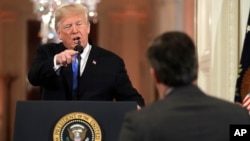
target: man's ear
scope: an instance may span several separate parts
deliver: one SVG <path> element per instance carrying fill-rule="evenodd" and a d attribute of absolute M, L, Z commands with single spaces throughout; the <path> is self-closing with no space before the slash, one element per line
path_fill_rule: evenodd
<path fill-rule="evenodd" d="M 88 35 L 90 33 L 91 23 L 89 21 L 88 26 Z"/>
<path fill-rule="evenodd" d="M 155 69 L 151 67 L 150 68 L 150 74 L 151 74 L 153 78 L 156 83 L 160 83 L 160 81 Z"/>
<path fill-rule="evenodd" d="M 59 38 L 61 41 L 61 32 L 58 30 L 56 30 L 57 38 Z"/>

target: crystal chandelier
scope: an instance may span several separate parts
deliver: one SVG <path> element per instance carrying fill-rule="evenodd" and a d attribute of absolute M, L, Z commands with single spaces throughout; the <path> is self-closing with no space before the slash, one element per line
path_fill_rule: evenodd
<path fill-rule="evenodd" d="M 58 40 L 55 35 L 54 24 L 54 13 L 56 9 L 62 5 L 64 5 L 72 3 L 79 3 L 84 5 L 88 8 L 89 12 L 88 14 L 91 21 L 91 22 L 96 23 L 97 21 L 97 4 L 101 1 L 99 0 L 31 0 L 34 6 L 34 12 L 38 17 L 39 20 L 41 20 L 41 27 L 40 31 L 42 40 L 42 43 L 53 42 L 58 42 Z"/>

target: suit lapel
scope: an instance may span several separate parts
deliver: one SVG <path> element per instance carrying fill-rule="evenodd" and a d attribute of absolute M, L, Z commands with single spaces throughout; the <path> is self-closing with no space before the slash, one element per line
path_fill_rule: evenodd
<path fill-rule="evenodd" d="M 87 60 L 85 68 L 82 76 L 86 75 L 84 74 L 89 74 L 89 73 L 93 72 L 95 66 L 98 65 L 98 59 L 97 61 L 99 54 L 100 56 L 100 54 L 97 47 L 93 45 L 92 46 L 92 47 L 90 51 L 89 56 Z"/>

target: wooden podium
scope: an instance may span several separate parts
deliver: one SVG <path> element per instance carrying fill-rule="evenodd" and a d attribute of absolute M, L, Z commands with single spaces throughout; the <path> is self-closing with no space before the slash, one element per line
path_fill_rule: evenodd
<path fill-rule="evenodd" d="M 117 141 L 124 116 L 128 111 L 136 110 L 136 102 L 115 102 L 93 101 L 18 101 L 17 103 L 14 130 L 14 141 L 74 141 L 74 137 L 76 139 L 81 137 L 83 141 Z M 75 128 L 79 128 L 76 131 Z"/>

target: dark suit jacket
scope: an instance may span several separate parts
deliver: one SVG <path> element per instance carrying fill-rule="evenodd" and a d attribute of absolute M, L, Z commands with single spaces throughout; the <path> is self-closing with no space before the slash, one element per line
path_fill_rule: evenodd
<path fill-rule="evenodd" d="M 204 94 L 200 89 L 195 86 L 184 86 L 186 87 L 175 88 L 162 100 L 156 102 L 150 106 L 144 108 L 138 111 L 131 112 L 127 114 L 121 132 L 119 141 L 229 141 L 229 124 L 250 124 L 250 117 L 245 109 L 238 105 L 214 98 L 210 96 Z"/>
<path fill-rule="evenodd" d="M 61 67 L 59 75 L 57 75 L 53 68 L 53 59 L 54 55 L 66 49 L 62 43 L 57 44 L 55 43 L 48 43 L 50 44 L 43 45 L 37 49 L 37 53 L 33 63 L 28 73 L 28 79 L 31 84 L 35 86 L 41 86 L 42 92 L 42 98 L 45 100 L 91 100 L 110 101 L 114 100 L 121 101 L 136 101 L 140 106 L 144 106 L 144 100 L 134 87 L 133 88 L 126 71 L 124 63 L 122 59 L 113 53 L 97 46 L 93 44 L 83 73 L 79 80 L 79 93 L 74 97 L 72 97 L 72 73 L 71 64 L 66 67 Z"/>

